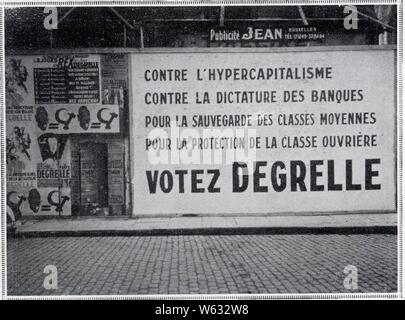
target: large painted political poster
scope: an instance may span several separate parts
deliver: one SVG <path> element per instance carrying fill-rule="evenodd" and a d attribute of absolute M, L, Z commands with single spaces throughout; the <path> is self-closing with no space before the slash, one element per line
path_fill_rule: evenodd
<path fill-rule="evenodd" d="M 345 48 L 332 49 L 250 50 L 157 53 L 132 55 L 132 94 L 131 139 L 133 201 L 135 214 L 184 214 L 188 213 L 217 214 L 251 214 L 369 212 L 395 211 L 396 180 L 395 137 L 396 123 L 395 50 Z"/>

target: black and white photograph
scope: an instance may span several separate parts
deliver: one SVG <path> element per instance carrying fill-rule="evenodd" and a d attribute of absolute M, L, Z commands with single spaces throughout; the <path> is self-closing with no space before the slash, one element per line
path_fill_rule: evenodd
<path fill-rule="evenodd" d="M 213 299 L 397 299 L 403 297 L 402 196 L 402 109 L 403 1 L 115 1 L 6 1 L 1 2 L 0 30 L 1 46 L 1 219 L 2 299 L 206 299 L 196 307 L 166 305 L 158 301 L 148 319 L 173 319 L 227 315 L 247 316 L 254 311 L 246 302 L 212 303 Z"/>

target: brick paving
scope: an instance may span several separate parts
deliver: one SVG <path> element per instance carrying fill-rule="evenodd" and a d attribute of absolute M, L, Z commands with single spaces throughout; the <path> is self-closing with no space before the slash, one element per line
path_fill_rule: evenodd
<path fill-rule="evenodd" d="M 76 237 L 8 239 L 8 295 L 63 295 L 160 294 L 218 294 L 241 293 L 290 293 L 395 292 L 397 288 L 397 236 L 385 234 L 353 235 L 216 235 L 133 237 Z M 55 265 L 58 270 L 58 290 L 47 290 L 42 287 L 45 275 L 43 271 L 46 265 Z M 343 283 L 345 275 L 343 271 L 346 265 L 355 265 L 358 269 L 358 290 L 345 290 Z"/>

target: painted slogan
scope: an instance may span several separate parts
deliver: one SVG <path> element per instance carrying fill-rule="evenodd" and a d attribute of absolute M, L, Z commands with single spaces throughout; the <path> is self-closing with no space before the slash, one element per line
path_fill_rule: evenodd
<path fill-rule="evenodd" d="M 133 200 L 135 214 L 206 213 L 248 213 L 335 212 L 394 211 L 396 186 L 395 167 L 395 52 L 391 50 L 323 50 L 319 51 L 303 49 L 297 52 L 241 51 L 222 53 L 160 53 L 132 55 L 132 98 L 131 133 Z"/>

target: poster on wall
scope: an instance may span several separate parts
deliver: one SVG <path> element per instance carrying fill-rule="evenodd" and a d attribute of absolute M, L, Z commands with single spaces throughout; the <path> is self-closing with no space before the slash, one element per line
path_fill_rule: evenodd
<path fill-rule="evenodd" d="M 40 133 L 35 118 L 34 106 L 6 106 L 6 130 L 7 204 L 11 209 L 17 219 L 24 215 L 70 215 L 70 189 L 69 185 L 70 177 L 70 146 L 66 135 L 57 135 L 53 133 Z"/>
<path fill-rule="evenodd" d="M 100 81 L 101 76 L 100 72 L 100 57 L 97 55 L 39 55 L 37 56 L 15 56 L 7 58 L 6 73 L 6 99 L 8 105 L 17 105 L 22 103 L 27 105 L 42 104 L 95 104 L 101 102 Z"/>
<path fill-rule="evenodd" d="M 35 129 L 32 125 L 33 111 L 33 107 L 26 106 L 16 107 L 6 107 L 6 122 L 7 126 L 6 133 L 6 154 L 7 200 L 7 204 L 17 218 L 21 217 L 22 213 L 27 207 L 33 214 L 39 211 L 41 202 L 36 179 L 36 164 L 35 160 L 37 145 L 35 139 Z"/>
<path fill-rule="evenodd" d="M 124 104 L 124 93 L 128 88 L 128 55 L 121 53 L 115 53 L 113 54 L 105 54 L 101 55 L 101 61 L 102 69 L 101 73 L 102 79 L 102 104 L 113 104 L 118 105 L 122 108 Z"/>
<path fill-rule="evenodd" d="M 124 186 L 124 169 L 125 165 L 124 160 L 124 153 L 123 149 L 122 142 L 118 140 L 111 140 L 108 145 L 108 181 L 109 191 L 108 189 L 109 203 L 111 205 L 125 205 L 124 198 L 125 193 Z"/>
<path fill-rule="evenodd" d="M 129 63 L 128 54 L 119 53 L 101 54 L 102 76 L 102 101 L 103 105 L 118 105 L 122 115 L 126 103 L 128 104 L 127 98 L 128 94 L 128 75 Z M 114 214 L 122 214 L 121 206 L 125 205 L 125 174 L 124 170 L 125 164 L 125 159 L 124 154 L 125 146 L 120 139 L 111 139 L 108 144 L 108 202 Z M 119 118 L 121 132 L 126 131 L 128 120 L 125 116 Z"/>
<path fill-rule="evenodd" d="M 119 124 L 119 112 L 118 105 L 76 105 L 40 105 L 35 108 L 35 118 L 37 126 L 42 132 L 49 132 L 55 134 L 65 134 L 96 133 L 117 133 L 120 131 Z"/>
<path fill-rule="evenodd" d="M 6 60 L 6 112 L 7 204 L 17 219 L 24 215 L 71 215 L 71 155 L 69 133 L 96 132 L 107 130 L 119 130 L 117 106 L 105 106 L 101 109 L 100 59 L 98 55 L 79 55 L 9 56 Z"/>
<path fill-rule="evenodd" d="M 395 211 L 396 178 L 395 173 L 395 52 L 391 50 L 345 50 L 344 54 L 338 50 L 303 50 L 295 52 L 241 51 L 222 53 L 157 53 L 146 55 L 132 55 L 132 103 L 136 108 L 131 109 L 131 147 L 134 214 L 204 213 L 209 214 L 262 213 Z"/>
<path fill-rule="evenodd" d="M 54 104 L 77 103 L 100 103 L 100 62 L 98 56 L 59 56 L 53 55 L 51 56 L 43 56 L 34 58 L 33 63 L 34 91 L 36 104 Z"/>

